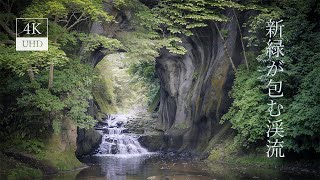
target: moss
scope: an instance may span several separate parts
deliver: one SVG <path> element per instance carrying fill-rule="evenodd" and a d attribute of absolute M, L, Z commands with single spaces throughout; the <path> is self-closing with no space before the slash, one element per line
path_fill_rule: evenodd
<path fill-rule="evenodd" d="M 256 168 L 256 166 L 244 166 L 240 164 L 234 163 L 227 163 L 229 164 L 216 162 L 214 163 L 207 163 L 209 169 L 207 170 L 212 174 L 213 174 L 218 177 L 223 177 L 223 179 L 237 180 L 238 179 L 253 179 L 257 178 L 262 179 L 270 179 L 271 176 L 272 178 L 273 179 L 279 179 L 284 178 L 281 175 L 280 170 L 275 168 Z"/>
<path fill-rule="evenodd" d="M 214 97 L 213 100 L 207 102 L 204 107 L 207 113 L 212 111 L 212 109 L 216 110 L 216 119 L 220 119 L 219 110 L 223 99 L 224 91 L 223 93 L 223 88 L 225 84 L 226 80 L 228 76 L 229 69 L 229 65 L 228 64 L 224 64 L 224 66 L 222 66 L 218 69 L 216 71 L 212 76 L 211 82 L 212 90 L 212 96 Z"/>
<path fill-rule="evenodd" d="M 160 100 L 160 89 L 159 89 L 156 95 L 149 106 L 148 111 L 150 113 L 151 113 L 155 112 L 159 104 Z"/>
<path fill-rule="evenodd" d="M 9 171 L 9 174 L 7 178 L 9 180 L 16 180 L 21 179 L 28 180 L 41 179 L 43 175 L 41 171 L 39 169 L 35 169 L 23 166 L 19 166 L 21 167 L 18 167 Z"/>
<path fill-rule="evenodd" d="M 50 165 L 59 170 L 72 170 L 82 166 L 82 164 L 77 158 L 75 154 L 76 149 L 75 145 L 70 144 L 65 147 L 68 142 L 66 142 L 62 143 L 61 134 L 59 135 L 53 134 L 50 140 L 46 143 L 46 147 L 39 153 L 35 156 L 39 159 L 47 161 Z"/>
<path fill-rule="evenodd" d="M 224 143 L 220 144 L 217 143 L 214 148 L 215 149 L 212 149 L 208 158 L 211 161 L 219 161 L 224 160 L 224 161 L 228 159 L 228 157 L 233 156 L 235 155 L 233 155 L 236 151 L 234 147 L 233 145 L 232 147 L 232 141 L 229 140 L 231 139 L 226 139 Z"/>
<path fill-rule="evenodd" d="M 48 150 L 38 154 L 38 158 L 45 160 L 49 162 L 49 164 L 53 166 L 59 170 L 72 170 L 74 169 L 82 166 L 82 163 L 76 158 L 75 154 L 75 150 L 68 150 L 60 152 L 54 151 L 48 151 Z"/>
<path fill-rule="evenodd" d="M 223 143 L 219 145 L 212 150 L 211 151 L 208 160 L 212 162 L 215 161 L 222 161 L 226 163 L 234 164 L 238 164 L 248 166 L 252 165 L 256 166 L 271 167 L 276 167 L 281 165 L 281 159 L 277 158 L 268 158 L 262 149 L 256 150 L 253 152 L 248 151 L 250 152 L 243 153 L 243 152 L 244 151 L 234 144 L 232 137 L 231 139 L 226 139 L 225 143 Z"/>
<path fill-rule="evenodd" d="M 231 129 L 231 124 L 225 123 L 221 129 L 213 138 L 210 142 L 206 152 L 209 152 L 208 162 L 222 162 L 230 164 L 238 164 L 246 166 L 254 165 L 255 166 L 266 166 L 271 167 L 279 166 L 281 163 L 281 159 L 277 158 L 275 159 L 266 157 L 266 151 L 265 147 L 258 148 L 249 150 L 242 147 L 235 143 L 234 138 L 235 137 L 234 133 Z"/>
<path fill-rule="evenodd" d="M 99 106 L 99 110 L 103 113 L 107 113 L 116 112 L 116 108 L 115 108 L 113 103 L 110 99 L 111 97 L 105 92 L 108 92 L 108 87 L 107 85 L 103 83 L 99 84 L 96 81 L 96 87 L 93 88 L 93 93 L 94 99 L 97 103 Z M 99 89 L 98 87 L 99 85 Z"/>
<path fill-rule="evenodd" d="M 192 77 L 193 80 L 197 80 L 199 76 L 199 73 L 197 72 L 193 72 Z"/>
<path fill-rule="evenodd" d="M 233 159 L 233 162 L 235 162 L 239 164 L 247 165 L 262 166 L 276 167 L 281 165 L 281 160 L 278 158 L 269 158 L 265 155 L 267 154 L 247 154 L 249 155 L 240 156 Z"/>
<path fill-rule="evenodd" d="M 175 125 L 174 127 L 178 129 L 187 129 L 188 127 L 187 123 L 185 122 L 176 124 Z"/>

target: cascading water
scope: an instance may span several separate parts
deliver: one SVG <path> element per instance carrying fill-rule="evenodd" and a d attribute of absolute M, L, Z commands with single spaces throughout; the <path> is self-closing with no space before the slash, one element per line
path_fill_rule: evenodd
<path fill-rule="evenodd" d="M 147 149 L 143 148 L 138 141 L 138 136 L 134 134 L 128 133 L 128 131 L 124 126 L 127 122 L 127 117 L 124 115 L 116 115 L 112 116 L 108 116 L 108 118 L 103 122 L 99 124 L 96 128 L 98 130 L 103 134 L 102 141 L 95 155 L 101 156 L 108 155 L 137 155 L 148 154 L 148 153 Z"/>

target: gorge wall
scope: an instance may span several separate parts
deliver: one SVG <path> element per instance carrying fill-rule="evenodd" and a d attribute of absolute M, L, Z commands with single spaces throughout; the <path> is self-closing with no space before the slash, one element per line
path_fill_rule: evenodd
<path fill-rule="evenodd" d="M 209 26 L 204 28 L 197 28 L 194 32 L 193 36 L 183 38 L 183 44 L 189 52 L 182 56 L 172 54 L 165 50 L 161 50 L 160 56 L 156 60 L 156 72 L 161 82 L 158 124 L 157 129 L 161 130 L 164 134 L 164 143 L 160 149 L 165 150 L 182 151 L 203 152 L 207 147 L 211 139 L 222 129 L 226 127 L 230 130 L 230 124 L 221 125 L 219 122 L 223 114 L 227 112 L 232 100 L 227 96 L 232 86 L 235 73 L 228 58 L 225 53 L 224 46 L 224 42 L 219 35 L 214 22 L 208 22 Z M 219 29 L 227 33 L 225 40 L 228 52 L 236 66 L 243 63 L 242 49 L 237 21 L 236 18 L 240 21 L 240 28 L 243 22 L 247 22 L 250 13 L 240 13 L 234 14 L 233 10 L 227 10 L 223 13 L 231 20 L 226 23 L 218 23 Z M 99 34 L 109 37 L 117 37 L 118 32 L 132 31 L 130 24 L 131 13 L 130 9 L 126 11 L 120 11 L 106 4 L 106 11 L 111 12 L 116 18 L 118 23 L 93 24 L 90 31 Z M 94 67 L 108 53 L 108 49 L 99 49 L 92 53 L 89 59 Z M 241 32 L 247 32 L 243 28 Z"/>
<path fill-rule="evenodd" d="M 207 147 L 210 140 L 217 133 L 226 125 L 220 125 L 219 122 L 222 115 L 227 112 L 232 100 L 227 96 L 232 86 L 235 71 L 232 68 L 230 61 L 226 55 L 224 50 L 223 41 L 220 37 L 214 23 L 210 22 L 208 27 L 195 30 L 192 37 L 184 39 L 184 45 L 188 51 L 184 56 L 179 56 L 171 54 L 166 51 L 162 52 L 160 57 L 156 61 L 156 70 L 161 82 L 159 116 L 159 128 L 165 132 L 165 144 L 162 148 L 170 150 L 184 151 L 201 152 Z M 242 48 L 237 23 L 232 10 L 224 12 L 232 21 L 222 24 L 218 24 L 220 30 L 227 30 L 228 34 L 225 40 L 229 53 L 236 67 L 243 62 Z M 243 22 L 246 14 L 238 14 L 239 23 Z"/>

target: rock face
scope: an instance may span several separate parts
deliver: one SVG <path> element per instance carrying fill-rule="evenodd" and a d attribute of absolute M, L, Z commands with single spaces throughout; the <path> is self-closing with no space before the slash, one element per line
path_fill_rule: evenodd
<path fill-rule="evenodd" d="M 228 97 L 228 93 L 232 86 L 234 75 L 234 71 L 228 58 L 225 54 L 223 42 L 219 35 L 214 23 L 212 22 L 208 27 L 195 30 L 193 36 L 184 40 L 184 44 L 188 51 L 186 55 L 182 56 L 174 55 L 164 51 L 161 56 L 157 59 L 156 70 L 161 82 L 159 116 L 159 128 L 165 131 L 166 136 L 165 141 L 165 148 L 169 150 L 187 151 L 200 152 L 204 150 L 210 140 L 222 127 L 219 123 L 221 116 L 226 113 L 231 103 L 231 99 Z M 242 63 L 242 48 L 237 24 L 232 11 L 225 11 L 226 15 L 232 20 L 228 23 L 218 24 L 219 30 L 227 30 L 228 34 L 225 40 L 229 53 L 233 61 L 236 66 Z"/>
<path fill-rule="evenodd" d="M 79 156 L 85 155 L 90 153 L 99 146 L 100 142 L 101 144 L 102 135 L 93 128 L 87 130 L 85 129 L 78 129 L 77 144 L 77 146 L 76 155 Z"/>
<path fill-rule="evenodd" d="M 63 120 L 61 125 L 60 140 L 58 146 L 61 151 L 65 151 L 69 149 L 76 149 L 77 130 L 76 124 L 72 119 L 66 118 L 64 119 Z"/>

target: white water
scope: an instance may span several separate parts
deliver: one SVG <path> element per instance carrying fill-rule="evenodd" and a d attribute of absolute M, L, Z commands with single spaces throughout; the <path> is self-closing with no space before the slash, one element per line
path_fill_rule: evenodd
<path fill-rule="evenodd" d="M 103 122 L 104 124 L 96 128 L 103 134 L 102 141 L 100 145 L 96 154 L 94 155 L 101 156 L 117 156 L 130 157 L 132 156 L 148 154 L 149 153 L 146 149 L 142 147 L 138 141 L 138 136 L 134 134 L 128 133 L 127 134 L 127 129 L 124 128 L 124 126 L 127 122 L 127 117 L 124 115 L 113 115 L 108 118 Z"/>

